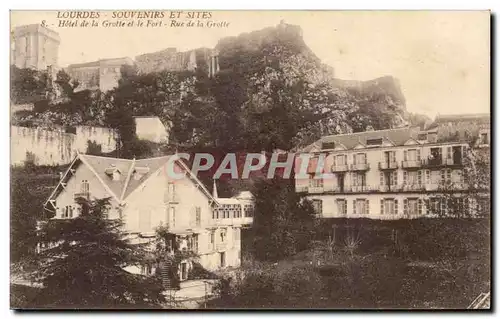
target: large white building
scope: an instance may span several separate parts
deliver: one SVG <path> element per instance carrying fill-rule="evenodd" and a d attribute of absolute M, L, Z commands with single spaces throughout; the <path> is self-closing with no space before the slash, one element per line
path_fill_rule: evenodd
<path fill-rule="evenodd" d="M 198 257 L 184 260 L 179 264 L 178 273 L 180 280 L 186 280 L 195 260 L 206 269 L 212 271 L 229 267 L 239 267 L 241 260 L 241 249 L 240 238 L 241 226 L 247 222 L 241 213 L 235 215 L 233 210 L 238 210 L 235 205 L 240 205 L 240 212 L 250 208 L 244 205 L 252 205 L 251 198 L 243 196 L 240 201 L 237 197 L 230 199 L 219 199 L 215 190 L 213 195 L 181 160 L 172 160 L 170 156 L 136 160 L 131 160 L 78 154 L 65 173 L 45 204 L 45 209 L 53 215 L 52 219 L 61 219 L 76 218 L 79 214 L 78 198 L 99 199 L 110 197 L 112 207 L 107 218 L 122 218 L 125 229 L 137 242 L 154 244 L 156 236 L 155 229 L 159 226 L 167 226 L 170 233 L 175 234 L 179 244 L 179 249 L 191 251 Z M 152 274 L 156 266 L 145 264 L 142 269 L 128 268 L 130 272 Z M 176 173 L 185 172 L 183 179 L 175 179 L 170 175 L 172 162 Z M 231 201 L 231 216 L 226 215 L 226 201 Z"/>
<path fill-rule="evenodd" d="M 465 152 L 470 146 L 471 136 L 475 136 L 477 140 L 473 147 L 489 146 L 490 136 L 489 125 L 480 127 L 475 126 L 474 130 L 455 129 L 452 124 L 436 125 L 431 129 L 424 131 L 410 127 L 376 131 L 370 131 L 341 135 L 326 136 L 301 151 L 311 156 L 305 174 L 296 177 L 296 191 L 306 194 L 311 201 L 320 217 L 362 217 L 380 219 L 415 218 L 439 210 L 448 210 L 442 195 L 445 190 L 444 185 L 448 185 L 446 189 L 456 193 L 457 200 L 467 207 L 471 204 L 467 198 L 463 173 Z M 296 159 L 296 172 L 307 165 Z"/>
<path fill-rule="evenodd" d="M 19 68 L 29 68 L 44 71 L 50 68 L 55 72 L 58 67 L 58 51 L 60 43 L 60 37 L 58 33 L 39 24 L 31 24 L 15 27 L 11 33 L 11 52 L 10 59 L 11 65 L 15 65 Z"/>

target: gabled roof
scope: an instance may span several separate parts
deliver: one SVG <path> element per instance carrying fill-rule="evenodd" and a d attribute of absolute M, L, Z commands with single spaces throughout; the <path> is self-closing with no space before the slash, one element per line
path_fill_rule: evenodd
<path fill-rule="evenodd" d="M 111 196 L 115 198 L 118 203 L 122 203 L 129 195 L 163 167 L 169 160 L 172 156 L 166 156 L 154 158 L 134 160 L 98 156 L 83 154 L 78 154 L 75 158 L 59 183 L 50 196 L 45 205 L 57 194 L 57 191 L 68 177 L 71 171 L 78 165 L 83 164 L 87 166 L 109 192 Z M 215 202 L 217 202 L 198 178 L 194 176 L 187 166 L 179 160 L 174 161 L 181 169 L 186 171 L 187 175 L 205 195 Z M 121 179 L 115 180 L 105 172 L 111 168 L 121 173 Z M 140 178 L 133 178 L 135 172 L 140 172 Z"/>

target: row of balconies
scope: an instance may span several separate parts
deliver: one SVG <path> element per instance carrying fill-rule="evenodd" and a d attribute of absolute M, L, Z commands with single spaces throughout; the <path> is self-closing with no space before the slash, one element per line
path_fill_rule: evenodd
<path fill-rule="evenodd" d="M 463 183 L 454 183 L 444 187 L 443 184 L 429 183 L 425 184 L 421 184 L 412 184 L 390 185 L 378 185 L 374 186 L 364 185 L 342 187 L 330 185 L 318 186 L 296 186 L 296 191 L 303 193 L 318 194 L 327 192 L 340 193 L 354 193 L 399 192 L 431 191 L 444 190 L 462 190 L 466 189 L 466 185 Z"/>
<path fill-rule="evenodd" d="M 379 162 L 378 165 L 379 170 L 385 170 L 401 168 L 429 168 L 451 166 L 459 166 L 463 165 L 462 161 L 455 161 L 452 159 L 439 159 L 437 160 L 424 159 L 420 160 L 410 160 L 402 161 L 399 164 L 397 161 L 389 162 Z M 353 164 L 331 165 L 331 172 L 361 171 L 366 171 L 370 169 L 370 163 L 356 163 L 358 164 Z"/>

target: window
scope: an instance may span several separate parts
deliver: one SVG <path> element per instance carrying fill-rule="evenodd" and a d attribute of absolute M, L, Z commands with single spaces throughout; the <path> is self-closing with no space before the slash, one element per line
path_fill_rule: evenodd
<path fill-rule="evenodd" d="M 366 144 L 368 146 L 377 146 L 382 144 L 382 138 L 370 138 L 372 139 L 367 139 Z"/>
<path fill-rule="evenodd" d="M 391 171 L 390 178 L 390 185 L 393 186 L 397 185 L 398 184 L 397 171 L 393 171 L 392 173 Z"/>
<path fill-rule="evenodd" d="M 418 162 L 421 160 L 420 151 L 419 149 L 411 149 L 409 150 L 405 150 L 404 153 L 404 161 L 413 162 Z"/>
<path fill-rule="evenodd" d="M 233 207 L 233 217 L 236 218 L 241 218 L 241 214 L 242 210 L 241 209 L 241 205 L 239 204 L 234 204 Z"/>
<path fill-rule="evenodd" d="M 175 207 L 170 207 L 169 212 L 169 216 L 171 220 L 171 224 L 172 228 L 175 227 L 176 221 L 176 211 Z"/>
<path fill-rule="evenodd" d="M 90 189 L 89 191 L 90 186 L 88 180 L 82 180 L 81 185 L 81 192 L 86 195 L 88 196 L 89 192 L 90 194 Z"/>
<path fill-rule="evenodd" d="M 321 178 L 316 177 L 314 174 L 310 174 L 309 185 L 311 187 L 319 188 L 323 187 L 323 179 Z"/>
<path fill-rule="evenodd" d="M 444 184 L 451 182 L 451 169 L 442 169 L 441 172 L 441 183 Z"/>
<path fill-rule="evenodd" d="M 333 142 L 323 142 L 322 145 L 322 149 L 334 149 L 335 147 L 335 143 Z"/>
<path fill-rule="evenodd" d="M 215 244 L 215 231 L 211 231 L 210 234 L 210 244 L 213 244 L 211 245 Z"/>
<path fill-rule="evenodd" d="M 397 215 L 398 213 L 398 200 L 392 199 L 382 199 L 381 202 L 381 214 L 384 215 Z"/>
<path fill-rule="evenodd" d="M 420 141 L 427 140 L 427 133 L 420 133 L 417 135 L 417 139 Z"/>
<path fill-rule="evenodd" d="M 201 209 L 200 207 L 196 207 L 195 210 L 195 225 L 198 227 L 202 226 L 201 225 Z"/>
<path fill-rule="evenodd" d="M 174 183 L 170 182 L 171 183 L 168 183 L 168 197 L 170 202 L 176 202 L 177 198 L 176 193 L 176 185 Z"/>
<path fill-rule="evenodd" d="M 244 204 L 244 217 L 253 217 L 254 212 L 254 208 L 253 205 L 246 204 L 245 206 Z"/>
<path fill-rule="evenodd" d="M 480 136 L 480 142 L 482 145 L 489 144 L 488 141 L 488 134 L 486 133 L 481 133 Z"/>
<path fill-rule="evenodd" d="M 422 171 L 408 171 L 410 172 L 404 171 L 403 174 L 403 184 L 408 185 L 421 185 L 422 183 Z"/>
<path fill-rule="evenodd" d="M 359 154 L 354 154 L 353 159 L 353 163 L 354 165 L 359 164 L 366 164 L 367 162 L 367 158 L 365 153 L 357 153 Z"/>
<path fill-rule="evenodd" d="M 365 199 L 357 199 L 353 201 L 353 214 L 368 215 L 369 213 L 369 201 Z"/>
<path fill-rule="evenodd" d="M 227 230 L 224 228 L 223 227 L 220 231 L 220 242 L 223 243 L 225 242 L 227 234 Z"/>
<path fill-rule="evenodd" d="M 347 163 L 347 155 L 337 155 L 333 158 L 334 160 L 334 166 L 345 166 Z"/>
<path fill-rule="evenodd" d="M 420 215 L 421 213 L 421 204 L 419 199 L 415 198 L 411 198 L 407 199 L 404 199 L 404 214 L 407 215 L 411 216 Z"/>
<path fill-rule="evenodd" d="M 195 253 L 199 252 L 198 251 L 198 235 L 194 234 L 196 235 L 189 236 L 187 243 L 188 249 L 189 250 Z"/>
<path fill-rule="evenodd" d="M 312 202 L 313 208 L 317 216 L 321 216 L 322 214 L 322 200 L 318 199 L 313 199 Z"/>
<path fill-rule="evenodd" d="M 336 201 L 337 211 L 339 215 L 346 215 L 347 213 L 347 201 L 344 199 L 337 199 Z"/>
<path fill-rule="evenodd" d="M 353 186 L 366 186 L 366 175 L 365 173 L 357 172 L 353 172 L 352 174 L 352 178 Z"/>

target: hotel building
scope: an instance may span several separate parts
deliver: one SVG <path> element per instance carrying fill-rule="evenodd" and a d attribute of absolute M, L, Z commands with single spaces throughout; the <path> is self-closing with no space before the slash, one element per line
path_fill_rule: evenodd
<path fill-rule="evenodd" d="M 337 217 L 361 217 L 379 219 L 413 218 L 433 214 L 439 210 L 447 211 L 448 207 L 442 194 L 452 192 L 461 206 L 469 208 L 472 204 L 486 205 L 486 203 L 473 203 L 465 196 L 467 189 L 463 172 L 468 147 L 488 147 L 490 139 L 489 125 L 475 128 L 473 130 L 455 129 L 450 125 L 442 126 L 436 125 L 431 129 L 422 131 L 418 128 L 409 127 L 376 131 L 369 131 L 342 135 L 326 136 L 301 151 L 311 156 L 307 166 L 307 173 L 296 177 L 296 191 L 304 194 L 311 200 L 318 215 L 324 218 Z M 297 158 L 296 165 L 296 172 L 303 166 Z"/>

